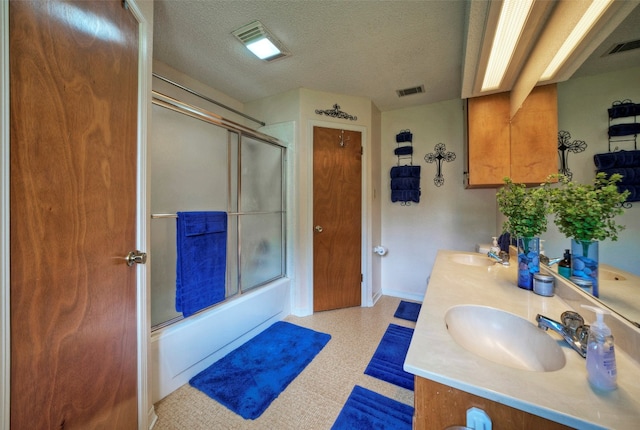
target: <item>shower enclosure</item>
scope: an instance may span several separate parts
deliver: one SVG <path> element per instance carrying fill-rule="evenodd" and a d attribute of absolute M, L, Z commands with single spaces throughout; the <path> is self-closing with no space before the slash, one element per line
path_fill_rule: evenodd
<path fill-rule="evenodd" d="M 176 273 L 176 213 L 186 211 L 223 211 L 228 214 L 226 288 L 225 301 L 266 284 L 285 275 L 285 173 L 286 147 L 276 139 L 244 127 L 201 109 L 154 92 L 152 114 L 153 124 L 148 148 L 150 174 L 151 240 L 150 258 L 151 270 L 151 321 L 154 329 L 162 328 L 183 318 L 175 309 Z"/>

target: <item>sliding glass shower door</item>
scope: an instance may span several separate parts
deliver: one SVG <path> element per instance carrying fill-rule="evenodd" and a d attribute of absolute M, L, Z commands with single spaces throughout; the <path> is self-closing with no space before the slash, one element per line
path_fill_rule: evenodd
<path fill-rule="evenodd" d="M 284 276 L 285 226 L 284 178 L 285 148 L 272 139 L 261 139 L 258 133 L 251 135 L 242 130 L 236 130 L 208 121 L 206 116 L 200 118 L 191 111 L 187 114 L 154 103 L 152 113 L 152 129 L 148 145 L 150 177 L 150 204 L 152 215 L 150 234 L 151 248 L 149 255 L 151 268 L 151 324 L 156 329 L 183 318 L 175 309 L 176 275 L 176 213 L 187 211 L 223 211 L 228 213 L 227 245 L 226 298 L 230 298 Z"/>

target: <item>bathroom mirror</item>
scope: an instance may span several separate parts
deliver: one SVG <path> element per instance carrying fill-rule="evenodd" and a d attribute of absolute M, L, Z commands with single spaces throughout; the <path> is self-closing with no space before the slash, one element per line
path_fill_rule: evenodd
<path fill-rule="evenodd" d="M 567 160 L 574 182 L 591 183 L 595 175 L 594 154 L 609 152 L 608 132 L 609 120 L 607 110 L 613 102 L 628 99 L 640 104 L 640 49 L 636 49 L 610 54 L 613 49 L 625 43 L 635 41 L 636 48 L 640 43 L 640 6 L 637 6 L 609 37 L 604 40 L 567 81 L 558 83 L 558 103 L 559 129 L 570 133 L 572 141 L 586 141 L 586 148 L 583 152 L 569 153 Z M 617 242 L 610 239 L 601 242 L 599 247 L 600 271 L 600 302 L 632 322 L 640 323 L 640 202 L 635 202 L 615 221 L 627 227 L 620 234 Z M 562 256 L 565 249 L 570 248 L 570 241 L 558 231 L 550 216 L 547 231 L 542 236 L 545 241 L 546 255 L 551 258 Z M 640 135 L 635 144 L 630 142 L 611 145 L 611 150 L 640 150 Z"/>

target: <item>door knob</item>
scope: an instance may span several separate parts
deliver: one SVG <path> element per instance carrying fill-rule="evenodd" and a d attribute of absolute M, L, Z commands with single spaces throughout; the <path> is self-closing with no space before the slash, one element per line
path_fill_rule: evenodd
<path fill-rule="evenodd" d="M 315 231 L 319 233 L 321 233 L 323 231 L 323 227 L 319 225 L 316 225 L 315 227 Z"/>
<path fill-rule="evenodd" d="M 138 250 L 137 250 L 127 253 L 129 254 L 125 257 L 128 266 L 132 266 L 134 264 L 145 264 L 147 259 L 147 254 Z"/>

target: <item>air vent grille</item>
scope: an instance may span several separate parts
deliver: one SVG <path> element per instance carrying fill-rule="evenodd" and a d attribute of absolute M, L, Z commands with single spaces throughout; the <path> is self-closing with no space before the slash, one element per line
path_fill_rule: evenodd
<path fill-rule="evenodd" d="M 415 94 L 423 93 L 425 92 L 424 85 L 419 85 L 421 86 L 412 87 L 399 90 L 396 91 L 398 96 L 398 97 L 402 97 Z"/>
<path fill-rule="evenodd" d="M 635 41 L 631 41 L 617 44 L 612 47 L 607 53 L 607 55 L 611 55 L 617 53 L 638 49 L 640 48 L 640 40 L 633 40 Z"/>
<path fill-rule="evenodd" d="M 236 30 L 231 33 L 244 44 L 246 44 L 254 40 L 267 35 L 267 33 L 262 25 L 259 21 L 255 21 Z"/>

